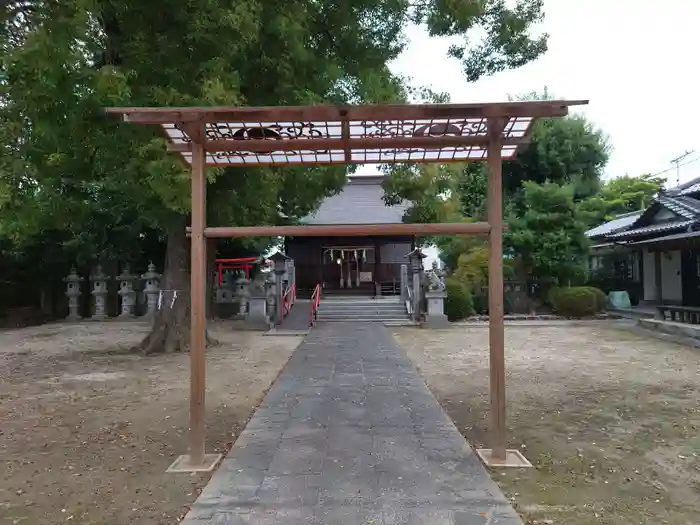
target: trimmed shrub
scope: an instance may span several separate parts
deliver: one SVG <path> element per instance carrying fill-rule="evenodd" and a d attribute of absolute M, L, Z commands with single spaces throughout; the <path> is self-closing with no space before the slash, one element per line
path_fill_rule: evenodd
<path fill-rule="evenodd" d="M 555 306 L 558 293 L 563 289 L 557 286 L 552 286 L 547 290 L 545 298 L 545 304 L 555 310 Z"/>
<path fill-rule="evenodd" d="M 559 288 L 554 292 L 550 293 L 550 297 L 555 312 L 568 317 L 584 317 L 593 315 L 600 311 L 601 296 L 602 292 L 595 287 L 579 287 Z"/>
<path fill-rule="evenodd" d="M 472 296 L 473 308 L 474 312 L 478 315 L 488 315 L 488 288 L 480 288 L 478 291 L 474 291 Z"/>
<path fill-rule="evenodd" d="M 444 303 L 444 311 L 449 321 L 458 321 L 466 318 L 474 313 L 472 295 L 468 286 L 456 279 L 451 278 L 446 280 L 445 285 L 447 293 Z"/>
<path fill-rule="evenodd" d="M 524 314 L 529 315 L 535 311 L 535 303 L 527 294 L 527 293 L 521 290 L 511 290 L 504 293 L 504 314 Z"/>
<path fill-rule="evenodd" d="M 596 287 L 586 286 L 596 295 L 596 304 L 597 312 L 601 312 L 607 310 L 608 299 L 607 295 L 603 291 Z"/>

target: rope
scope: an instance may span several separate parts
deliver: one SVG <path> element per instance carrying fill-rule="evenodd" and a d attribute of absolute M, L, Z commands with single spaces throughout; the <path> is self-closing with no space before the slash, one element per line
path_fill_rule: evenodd
<path fill-rule="evenodd" d="M 178 296 L 178 292 L 183 292 L 186 290 L 180 289 L 160 289 L 159 292 L 157 305 L 157 309 L 161 311 L 163 303 L 164 292 L 172 292 L 172 297 L 169 308 L 172 309 Z"/>

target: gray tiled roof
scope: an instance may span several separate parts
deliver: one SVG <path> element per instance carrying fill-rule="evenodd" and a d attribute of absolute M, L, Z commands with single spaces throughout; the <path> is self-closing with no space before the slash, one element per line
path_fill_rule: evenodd
<path fill-rule="evenodd" d="M 668 189 L 666 192 L 667 195 L 687 195 L 696 193 L 700 193 L 700 176 L 693 179 L 684 183 L 677 187 Z"/>
<path fill-rule="evenodd" d="M 681 189 L 679 192 L 681 195 L 686 195 L 700 192 L 700 182 L 695 182 L 695 183 L 691 185 L 686 188 Z"/>
<path fill-rule="evenodd" d="M 612 220 L 597 226 L 587 231 L 586 235 L 591 238 L 606 235 L 620 231 L 632 225 L 641 215 L 644 211 L 637 211 L 618 216 Z"/>
<path fill-rule="evenodd" d="M 621 231 L 617 233 L 607 235 L 606 237 L 612 239 L 616 239 L 656 233 L 658 233 L 686 228 L 696 223 L 696 220 L 684 220 L 682 221 L 674 221 L 651 225 L 629 230 Z"/>
<path fill-rule="evenodd" d="M 330 197 L 324 200 L 316 212 L 302 219 L 302 224 L 319 225 L 385 224 L 393 224 L 402 223 L 404 214 L 411 204 L 406 202 L 396 206 L 386 206 L 383 200 L 384 191 L 381 185 L 382 177 L 353 177 L 339 194 Z"/>
<path fill-rule="evenodd" d="M 697 218 L 698 214 L 700 214 L 700 202 L 690 197 L 680 196 L 671 197 L 659 196 L 657 200 L 662 205 L 676 214 L 686 219 L 692 219 Z"/>

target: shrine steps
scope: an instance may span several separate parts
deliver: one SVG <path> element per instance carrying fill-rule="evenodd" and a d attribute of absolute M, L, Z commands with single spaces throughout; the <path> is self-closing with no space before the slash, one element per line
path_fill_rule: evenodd
<path fill-rule="evenodd" d="M 377 298 L 365 297 L 352 297 L 326 296 L 321 301 L 317 321 L 322 322 L 383 322 L 406 321 L 408 317 L 405 306 L 401 304 L 398 297 L 381 297 Z"/>

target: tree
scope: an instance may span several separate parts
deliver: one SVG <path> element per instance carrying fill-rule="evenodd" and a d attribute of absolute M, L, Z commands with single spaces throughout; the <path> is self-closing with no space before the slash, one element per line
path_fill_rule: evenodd
<path fill-rule="evenodd" d="M 511 195 L 516 194 L 521 188 L 522 182 L 527 181 L 539 183 L 549 182 L 574 185 L 574 198 L 578 200 L 597 193 L 600 187 L 600 181 L 611 150 L 607 135 L 584 116 L 574 114 L 563 118 L 540 119 L 536 122 L 528 144 L 520 148 L 514 160 L 505 164 L 503 169 L 504 191 Z M 515 97 L 517 101 L 540 100 L 554 100 L 558 98 L 545 87 L 541 92 L 537 90 Z"/>
<path fill-rule="evenodd" d="M 666 181 L 663 176 L 646 174 L 638 176 L 627 175 L 608 180 L 604 182 L 599 193 L 582 201 L 579 208 L 586 221 L 587 225 L 591 227 L 613 219 L 616 215 L 642 210 L 648 207 L 652 200 L 662 189 Z"/>
<path fill-rule="evenodd" d="M 521 147 L 514 160 L 503 162 L 504 215 L 521 215 L 527 211 L 523 189 L 525 181 L 540 183 L 551 182 L 557 184 L 571 186 L 575 200 L 580 201 L 598 193 L 600 189 L 600 179 L 608 159 L 610 147 L 604 133 L 583 117 L 573 115 L 562 119 L 541 119 L 536 122 L 529 143 Z M 481 162 L 441 167 L 442 172 L 432 175 L 432 179 L 439 180 L 442 188 L 449 188 L 449 196 L 458 203 L 450 205 L 463 216 L 475 220 L 484 220 L 486 216 L 487 166 Z M 427 222 L 437 220 L 437 215 L 423 212 L 435 209 L 436 204 L 435 193 L 425 189 L 420 171 L 426 168 L 414 167 L 415 175 L 408 177 L 405 167 L 391 174 L 392 178 L 397 178 L 401 182 L 389 184 L 393 189 L 393 203 L 402 198 L 413 203 L 406 217 L 410 222 L 418 217 Z M 455 269 L 460 255 L 483 243 L 478 240 L 451 236 L 434 239 L 448 268 Z M 535 92 L 517 98 L 517 100 L 539 100 L 555 98 L 545 90 L 542 94 Z"/>
<path fill-rule="evenodd" d="M 542 18 L 542 0 L 520 0 L 511 8 L 502 0 L 447 2 L 442 1 L 370 0 L 271 2 L 267 0 L 176 0 L 164 11 L 162 5 L 135 0 L 80 0 L 73 2 L 26 0 L 6 3 L 0 17 L 2 134 L 13 138 L 4 145 L 13 161 L 2 163 L 2 213 L 16 213 L 17 220 L 0 228 L 16 239 L 26 239 L 57 223 L 74 232 L 85 230 L 94 210 L 102 211 L 101 229 L 118 217 L 162 231 L 167 243 L 163 289 L 180 291 L 172 309 L 162 309 L 143 347 L 145 352 L 181 350 L 188 345 L 188 244 L 184 234 L 189 212 L 189 174 L 153 130 L 117 124 L 100 112 L 102 106 L 227 105 L 277 105 L 398 101 L 411 96 L 404 80 L 391 74 L 387 65 L 404 49 L 403 29 L 410 22 L 425 23 L 433 35 L 463 36 L 465 44 L 450 51 L 462 61 L 469 80 L 530 61 L 546 50 L 546 36 L 531 38 L 528 29 Z M 340 189 L 347 169 L 340 167 L 208 170 L 209 224 L 275 224 L 293 221 L 313 210 L 324 196 Z M 474 46 L 468 46 L 467 33 L 480 28 L 484 38 Z"/>
<path fill-rule="evenodd" d="M 521 216 L 511 216 L 508 221 L 508 230 L 504 239 L 506 250 L 516 257 L 521 271 L 530 277 L 542 279 L 552 279 L 561 285 L 585 280 L 588 266 L 589 241 L 585 234 L 586 226 L 581 217 L 574 199 L 574 189 L 570 186 L 563 186 L 552 183 L 539 184 L 527 181 L 523 183 L 523 200 L 527 211 Z"/>

